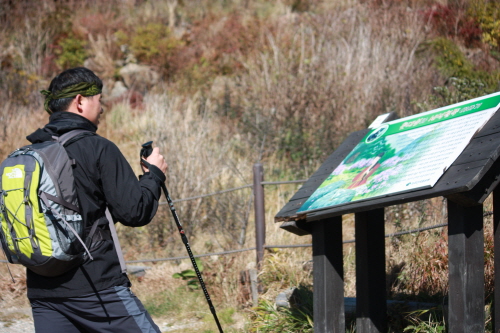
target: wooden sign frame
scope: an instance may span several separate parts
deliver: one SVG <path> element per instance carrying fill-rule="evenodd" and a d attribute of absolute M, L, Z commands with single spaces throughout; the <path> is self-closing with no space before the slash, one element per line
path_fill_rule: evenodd
<path fill-rule="evenodd" d="M 448 317 L 448 332 L 483 332 L 485 323 L 484 300 L 484 259 L 483 202 L 494 191 L 494 204 L 495 250 L 500 247 L 500 234 L 497 230 L 500 223 L 500 191 L 495 191 L 500 178 L 500 112 L 496 112 L 480 131 L 476 134 L 461 154 L 432 188 L 374 198 L 366 201 L 354 202 L 321 210 L 296 214 L 299 208 L 344 159 L 367 133 L 368 129 L 352 133 L 323 164 L 279 212 L 275 215 L 275 221 L 282 223 L 281 228 L 298 235 L 311 234 L 313 239 L 314 332 L 345 332 L 344 293 L 342 241 L 342 215 L 355 212 L 356 259 L 357 332 L 386 332 L 386 306 L 384 220 L 384 207 L 441 196 L 447 197 L 448 213 L 449 286 Z M 500 306 L 494 306 L 494 323 L 495 328 L 500 329 Z M 495 269 L 500 275 L 500 256 L 495 256 Z M 495 304 L 500 304 L 500 292 L 494 295 Z"/>

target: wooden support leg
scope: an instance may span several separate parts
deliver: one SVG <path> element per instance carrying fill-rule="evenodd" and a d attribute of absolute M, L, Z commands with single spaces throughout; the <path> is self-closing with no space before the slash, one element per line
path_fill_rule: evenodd
<path fill-rule="evenodd" d="M 314 332 L 317 333 L 345 333 L 344 292 L 343 267 L 342 236 L 342 217 L 340 216 L 314 222 L 312 231 L 313 243 L 313 275 L 314 297 L 313 301 L 314 313 Z"/>
<path fill-rule="evenodd" d="M 355 216 L 356 259 L 356 311 L 357 315 L 356 326 L 357 333 L 365 333 L 386 332 L 387 322 L 385 255 L 384 218 L 384 208 L 354 214 Z"/>
<path fill-rule="evenodd" d="M 494 278 L 495 276 L 494 285 L 494 290 L 493 313 L 493 333 L 500 333 L 500 231 L 499 227 L 500 223 L 500 188 L 497 187 L 493 193 L 493 213 L 494 235 Z"/>
<path fill-rule="evenodd" d="M 484 295 L 484 246 L 483 223 L 483 206 L 464 207 L 448 199 L 449 241 L 449 299 L 448 312 L 449 332 L 458 333 L 483 332 L 485 328 Z"/>

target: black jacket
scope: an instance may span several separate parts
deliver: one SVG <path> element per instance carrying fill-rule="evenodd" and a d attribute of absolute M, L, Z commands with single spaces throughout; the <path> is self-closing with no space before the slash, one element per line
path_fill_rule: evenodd
<path fill-rule="evenodd" d="M 104 219 L 107 204 L 115 222 L 119 221 L 126 226 L 137 227 L 147 225 L 156 213 L 161 192 L 161 181 L 147 173 L 138 180 L 130 166 L 115 144 L 99 135 L 95 134 L 85 136 L 67 145 L 66 149 L 70 158 L 75 160 L 74 177 L 82 215 L 88 231 L 95 220 Z M 27 278 L 28 298 L 71 297 L 84 295 L 119 285 L 131 285 L 126 274 L 122 274 L 113 241 L 109 235 L 108 227 L 103 223 L 102 239 L 94 245 L 91 251 L 94 260 L 87 260 L 80 266 L 60 276 L 54 277 L 43 277 L 27 269 Z M 52 134 L 60 135 L 74 129 L 85 129 L 95 133 L 98 128 L 85 118 L 76 114 L 67 112 L 58 112 L 51 115 L 48 123 L 43 129 L 39 129 L 27 137 L 30 142 L 35 143 L 51 140 Z"/>

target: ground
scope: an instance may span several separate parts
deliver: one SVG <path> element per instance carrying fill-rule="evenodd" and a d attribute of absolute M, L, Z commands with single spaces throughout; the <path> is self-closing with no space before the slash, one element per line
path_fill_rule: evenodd
<path fill-rule="evenodd" d="M 31 308 L 14 308 L 12 309 L 2 310 L 0 317 L 0 333 L 35 333 L 31 312 Z M 159 318 L 154 320 L 157 324 L 162 332 L 174 332 L 178 330 L 183 330 L 189 328 L 196 328 L 198 323 L 196 321 L 184 323 L 171 323 L 166 319 Z"/>

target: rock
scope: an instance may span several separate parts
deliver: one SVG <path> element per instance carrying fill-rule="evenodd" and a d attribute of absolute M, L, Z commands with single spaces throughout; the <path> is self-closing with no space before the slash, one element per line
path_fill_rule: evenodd
<path fill-rule="evenodd" d="M 295 287 L 291 287 L 277 295 L 276 300 L 275 298 L 275 303 L 277 307 L 278 308 L 282 307 L 286 308 L 290 308 L 291 304 L 292 296 L 296 288 Z"/>
<path fill-rule="evenodd" d="M 131 89 L 135 90 L 143 94 L 145 93 L 160 81 L 160 75 L 149 66 L 136 64 L 134 63 L 129 63 L 120 69 L 119 72 L 126 86 Z"/>
<path fill-rule="evenodd" d="M 143 95 L 139 92 L 133 89 L 128 89 L 122 81 L 117 81 L 112 84 L 112 87 L 110 91 L 103 92 L 105 105 L 110 108 L 117 104 L 128 104 L 131 108 L 136 109 L 144 109 L 144 105 L 143 103 L 144 99 Z"/>
<path fill-rule="evenodd" d="M 128 89 L 127 89 L 122 81 L 116 81 L 114 84 L 112 89 L 110 93 L 109 94 L 109 98 L 114 99 L 112 98 L 117 98 L 121 97 L 128 92 Z"/>

